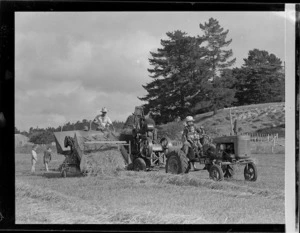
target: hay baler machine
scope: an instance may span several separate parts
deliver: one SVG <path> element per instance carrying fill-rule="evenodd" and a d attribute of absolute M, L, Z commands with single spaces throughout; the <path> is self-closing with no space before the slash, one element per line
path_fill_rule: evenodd
<path fill-rule="evenodd" d="M 183 148 L 179 150 L 174 150 L 167 154 L 166 172 L 173 173 L 173 174 L 188 173 L 190 169 L 190 163 L 193 162 L 203 164 L 205 169 L 209 172 L 209 176 L 214 180 L 219 181 L 223 180 L 224 177 L 231 178 L 234 176 L 236 166 L 241 166 L 245 165 L 244 172 L 244 179 L 250 181 L 257 181 L 257 169 L 254 161 L 251 157 L 250 146 L 250 137 L 245 135 L 224 136 L 215 138 L 212 140 L 206 135 L 203 136 L 208 138 L 203 146 L 204 155 L 201 158 L 199 151 L 194 147 L 190 148 L 187 154 L 183 152 Z M 194 152 L 195 157 L 191 160 L 189 154 Z"/>
<path fill-rule="evenodd" d="M 125 141 L 120 141 L 113 135 L 108 131 L 107 132 L 91 130 L 87 131 L 81 130 L 77 130 L 73 131 L 54 132 L 54 135 L 57 149 L 57 153 L 65 156 L 65 159 L 58 169 L 63 177 L 67 177 L 69 175 L 73 176 L 80 175 L 84 175 L 87 170 L 87 165 L 85 157 L 85 154 L 92 152 L 99 151 L 108 146 L 123 146 L 127 148 L 131 152 L 130 145 Z"/>
<path fill-rule="evenodd" d="M 127 141 L 130 145 L 132 151 L 125 150 L 121 151 L 124 157 L 128 157 L 128 170 L 143 171 L 157 169 L 157 168 L 164 167 L 166 163 L 166 159 L 165 155 L 167 152 L 170 145 L 170 140 L 166 137 L 158 141 L 157 136 L 157 130 L 154 125 L 154 122 L 150 122 L 145 118 L 144 113 L 142 107 L 136 107 L 133 118 L 133 128 L 130 133 L 130 135 L 127 135 Z"/>

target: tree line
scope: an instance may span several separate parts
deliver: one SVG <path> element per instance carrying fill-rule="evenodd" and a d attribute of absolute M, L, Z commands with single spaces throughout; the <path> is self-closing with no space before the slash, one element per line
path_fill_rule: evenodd
<path fill-rule="evenodd" d="M 219 109 L 227 107 L 272 102 L 279 102 L 284 101 L 284 90 L 285 82 L 284 67 L 281 60 L 273 54 L 264 50 L 254 49 L 249 51 L 247 58 L 244 58 L 244 64 L 239 68 L 230 68 L 235 64 L 236 60 L 231 49 L 226 49 L 231 43 L 233 39 L 227 39 L 229 30 L 224 30 L 216 19 L 210 17 L 209 21 L 199 25 L 199 28 L 203 35 L 194 37 L 180 30 L 166 33 L 168 39 L 162 39 L 161 44 L 162 48 L 158 48 L 156 52 L 150 52 L 149 62 L 152 68 L 148 69 L 149 75 L 152 81 L 142 86 L 148 93 L 143 97 L 137 97 L 144 102 L 145 112 L 152 112 L 154 120 L 158 123 L 166 123 L 174 120 L 179 117 L 183 118 L 186 116 L 211 111 L 215 113 Z"/>
<path fill-rule="evenodd" d="M 21 134 L 25 136 L 29 137 L 29 141 L 36 144 L 50 144 L 50 143 L 55 141 L 53 132 L 67 131 L 78 130 L 84 130 L 85 127 L 88 127 L 88 129 L 96 130 L 96 126 L 93 124 L 90 125 L 90 121 L 83 119 L 82 121 L 78 121 L 75 123 L 68 122 L 62 126 L 57 127 L 57 128 L 53 127 L 41 128 L 37 127 L 35 128 L 31 127 L 30 126 L 29 131 L 21 131 L 16 128 L 18 127 L 15 127 L 15 134 Z M 119 130 L 123 128 L 124 123 L 120 121 L 112 121 L 113 125 L 116 130 Z"/>

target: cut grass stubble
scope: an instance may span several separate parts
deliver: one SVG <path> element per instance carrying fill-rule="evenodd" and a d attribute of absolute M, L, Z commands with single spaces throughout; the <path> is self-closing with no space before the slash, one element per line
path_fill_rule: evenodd
<path fill-rule="evenodd" d="M 17 220 L 22 223 L 134 223 L 164 224 L 183 223 L 262 223 L 284 223 L 284 156 L 276 154 L 272 155 L 256 155 L 259 161 L 258 165 L 259 177 L 257 182 L 245 182 L 243 176 L 243 168 L 239 169 L 235 178 L 219 182 L 215 182 L 209 179 L 207 171 L 203 171 L 180 175 L 167 174 L 163 171 L 157 172 L 138 172 L 119 170 L 116 161 L 119 152 L 115 151 L 109 157 L 103 153 L 94 159 L 100 164 L 104 162 L 102 170 L 94 170 L 89 177 L 47 179 L 42 176 L 17 176 L 16 189 L 17 202 L 16 206 Z M 16 171 L 21 172 L 27 166 L 24 157 L 17 156 L 18 165 Z M 267 166 L 271 163 L 276 166 L 276 179 L 272 176 L 274 168 Z M 30 215 L 25 211 L 30 208 Z"/>

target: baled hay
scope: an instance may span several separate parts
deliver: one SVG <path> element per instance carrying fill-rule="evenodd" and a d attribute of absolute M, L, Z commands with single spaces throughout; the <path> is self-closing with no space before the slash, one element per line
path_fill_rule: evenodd
<path fill-rule="evenodd" d="M 78 137 L 77 137 L 80 143 L 78 144 L 89 141 L 89 142 L 98 141 L 118 141 L 118 139 L 117 135 L 110 132 L 104 132 L 106 133 L 102 133 L 91 135 L 89 135 L 84 137 L 79 135 Z M 89 144 L 84 146 L 84 150 L 89 153 L 90 152 L 97 152 L 97 151 L 111 148 L 111 146 L 110 145 L 100 144 Z"/>
<path fill-rule="evenodd" d="M 117 175 L 120 170 L 124 170 L 125 168 L 125 163 L 121 154 L 119 150 L 115 149 L 111 149 L 113 150 L 100 151 L 91 153 L 84 155 L 85 157 L 86 165 L 86 169 L 84 172 L 88 175 L 94 176 L 103 175 Z"/>

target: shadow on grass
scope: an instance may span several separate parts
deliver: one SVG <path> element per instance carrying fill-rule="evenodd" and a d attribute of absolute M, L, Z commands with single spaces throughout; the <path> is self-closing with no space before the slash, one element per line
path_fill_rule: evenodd
<path fill-rule="evenodd" d="M 50 169 L 47 173 L 47 171 L 42 172 L 44 173 L 38 174 L 43 177 L 52 179 L 53 178 L 65 178 L 63 177 L 61 172 L 55 169 Z M 80 172 L 69 172 L 68 171 L 66 179 L 67 178 L 72 177 L 81 177 L 84 175 Z"/>
<path fill-rule="evenodd" d="M 47 178 L 62 178 L 61 173 L 57 171 L 55 172 L 46 172 L 40 175 Z"/>
<path fill-rule="evenodd" d="M 63 178 L 60 172 L 46 172 L 42 174 L 41 175 L 41 176 L 46 178 L 51 179 L 55 178 L 55 179 L 59 178 Z M 77 177 L 77 178 L 79 177 L 83 177 L 83 175 L 78 173 L 79 174 L 75 173 L 68 173 L 66 178 Z"/>

